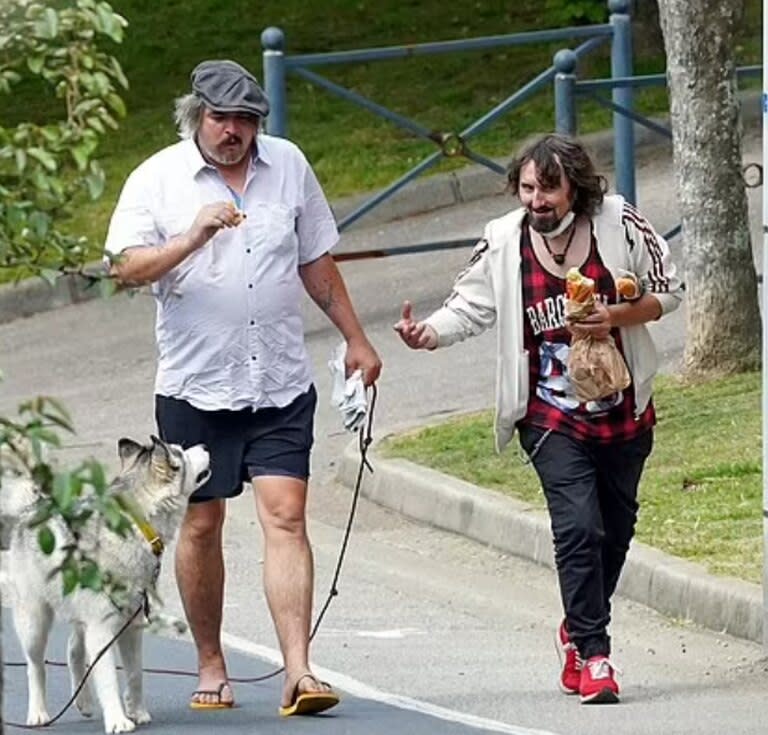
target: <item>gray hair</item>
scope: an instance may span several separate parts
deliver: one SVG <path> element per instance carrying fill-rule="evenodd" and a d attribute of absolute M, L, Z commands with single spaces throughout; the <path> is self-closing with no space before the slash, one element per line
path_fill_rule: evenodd
<path fill-rule="evenodd" d="M 189 139 L 194 138 L 199 128 L 206 105 L 204 101 L 195 94 L 190 93 L 176 99 L 174 103 L 174 117 L 176 124 L 179 137 L 183 139 Z M 251 118 L 256 124 L 257 130 L 261 132 L 263 127 L 263 118 L 252 116 Z"/>
<path fill-rule="evenodd" d="M 176 99 L 174 105 L 174 118 L 176 123 L 178 134 L 182 139 L 189 139 L 194 137 L 199 127 L 205 105 L 202 99 L 194 94 L 190 93 Z"/>

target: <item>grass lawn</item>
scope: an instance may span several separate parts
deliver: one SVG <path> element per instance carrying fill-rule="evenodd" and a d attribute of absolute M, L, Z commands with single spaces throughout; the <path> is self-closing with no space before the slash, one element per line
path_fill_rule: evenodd
<path fill-rule="evenodd" d="M 688 386 L 675 377 L 663 376 L 657 379 L 654 400 L 658 418 L 654 448 L 640 484 L 640 512 L 637 539 L 669 553 L 702 564 L 712 573 L 730 575 L 760 584 L 762 577 L 761 379 L 759 373 L 750 373 Z M 493 452 L 492 417 L 488 412 L 456 419 L 389 440 L 382 448 L 386 455 L 405 458 L 487 488 L 508 494 L 542 508 L 545 504 L 534 470 L 520 461 L 521 453 L 516 438 L 505 454 L 497 455 Z"/>
<path fill-rule="evenodd" d="M 107 177 L 106 193 L 97 203 L 83 202 L 65 228 L 88 237 L 94 257 L 100 253 L 110 213 L 127 173 L 145 157 L 176 139 L 171 117 L 172 99 L 188 90 L 190 69 L 203 58 L 235 58 L 261 75 L 260 35 L 264 28 L 274 25 L 284 29 L 288 53 L 307 53 L 477 37 L 550 27 L 539 0 L 520 0 L 513 5 L 483 0 L 446 5 L 438 0 L 328 0 L 322 4 L 301 0 L 232 0 L 224 4 L 206 0 L 112 0 L 112 6 L 129 21 L 124 43 L 113 48 L 132 86 L 125 96 L 129 113 L 118 131 L 110 134 L 100 150 Z M 562 43 L 316 69 L 319 73 L 431 128 L 444 131 L 461 131 L 551 64 L 552 55 Z M 305 150 L 330 198 L 386 186 L 434 150 L 434 145 L 420 141 L 358 107 L 342 101 L 296 77 L 289 77 L 289 135 Z M 524 136 L 553 128 L 552 92 L 547 89 L 470 141 L 478 152 L 490 156 L 509 156 Z M 34 88 L 17 88 L 12 99 L 0 99 L 0 125 L 8 126 L 22 120 L 60 116 L 60 102 Z M 761 2 L 747 0 L 748 12 L 737 53 L 739 64 L 761 62 Z M 635 69 L 638 74 L 664 71 L 664 61 L 657 34 L 637 24 Z M 582 133 L 609 126 L 610 112 L 585 102 L 579 112 Z M 666 107 L 665 92 L 655 89 L 638 92 L 638 109 L 658 113 Z M 581 65 L 581 76 L 604 76 L 608 69 L 608 47 Z M 455 158 L 433 172 L 457 165 Z"/>

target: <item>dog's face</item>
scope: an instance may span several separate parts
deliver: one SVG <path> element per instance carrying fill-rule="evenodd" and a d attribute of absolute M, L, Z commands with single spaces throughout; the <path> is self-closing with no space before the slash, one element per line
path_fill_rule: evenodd
<path fill-rule="evenodd" d="M 196 445 L 185 450 L 175 444 L 169 444 L 152 435 L 150 444 L 142 445 L 129 438 L 121 438 L 118 444 L 118 451 L 121 463 L 120 483 L 141 497 L 147 509 L 159 505 L 184 503 L 193 492 L 207 481 L 210 475 L 209 465 L 210 459 L 207 449 L 202 445 Z"/>

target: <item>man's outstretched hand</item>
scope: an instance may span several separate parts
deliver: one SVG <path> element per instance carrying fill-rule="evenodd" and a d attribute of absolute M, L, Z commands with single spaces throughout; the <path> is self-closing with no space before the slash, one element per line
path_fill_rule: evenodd
<path fill-rule="evenodd" d="M 432 350 L 436 348 L 438 343 L 438 336 L 434 329 L 430 326 L 423 322 L 417 322 L 412 317 L 412 304 L 408 301 L 404 301 L 400 320 L 394 326 L 395 330 L 406 345 L 412 349 L 421 349 Z"/>

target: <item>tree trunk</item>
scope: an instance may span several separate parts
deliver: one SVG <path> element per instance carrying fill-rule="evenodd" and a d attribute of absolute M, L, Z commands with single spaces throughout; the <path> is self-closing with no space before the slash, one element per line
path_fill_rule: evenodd
<path fill-rule="evenodd" d="M 754 369 L 759 365 L 761 334 L 756 274 L 750 239 L 747 198 L 742 173 L 741 120 L 736 86 L 734 48 L 744 0 L 659 0 L 660 17 L 666 50 L 675 166 L 684 240 L 683 248 L 687 294 L 687 336 L 684 360 L 685 372 L 696 375 L 738 372 Z"/>

